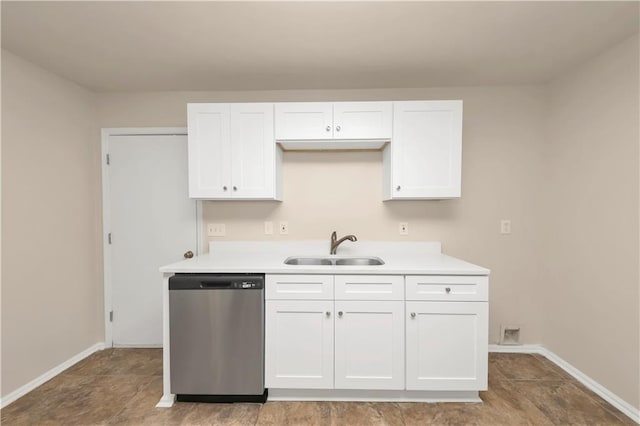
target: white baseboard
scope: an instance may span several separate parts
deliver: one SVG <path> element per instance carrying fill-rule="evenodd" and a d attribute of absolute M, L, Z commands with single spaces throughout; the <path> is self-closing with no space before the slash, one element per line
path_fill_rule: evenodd
<path fill-rule="evenodd" d="M 556 354 L 541 345 L 536 344 L 532 345 L 515 345 L 511 346 L 493 344 L 489 346 L 489 352 L 506 353 L 531 353 L 540 354 L 561 368 L 581 383 L 634 421 L 640 424 L 640 411 L 636 408 L 584 373 Z"/>
<path fill-rule="evenodd" d="M 542 354 L 543 347 L 539 344 L 517 345 L 507 345 L 489 344 L 489 352 L 502 353 L 531 353 Z"/>
<path fill-rule="evenodd" d="M 156 408 L 168 408 L 172 407 L 175 401 L 175 395 L 171 394 L 167 395 L 163 395 L 162 397 L 156 405 Z"/>
<path fill-rule="evenodd" d="M 94 353 L 105 348 L 105 343 L 101 342 L 93 345 L 53 368 L 31 381 L 5 396 L 0 399 L 0 408 L 5 408 L 5 407 L 42 384 L 56 376 L 68 368 Z"/>

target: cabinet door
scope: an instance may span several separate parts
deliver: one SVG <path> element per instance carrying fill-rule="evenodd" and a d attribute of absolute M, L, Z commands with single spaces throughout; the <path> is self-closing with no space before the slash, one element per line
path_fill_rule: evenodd
<path fill-rule="evenodd" d="M 230 104 L 231 140 L 232 188 L 232 198 L 255 199 L 275 199 L 275 160 L 276 148 L 274 136 L 274 127 L 273 104 L 257 103 Z"/>
<path fill-rule="evenodd" d="M 407 390 L 483 390 L 487 390 L 488 348 L 488 302 L 406 302 L 406 358 Z"/>
<path fill-rule="evenodd" d="M 333 139 L 333 120 L 332 103 L 328 102 L 319 102 L 317 103 L 281 103 L 275 104 L 275 132 L 277 140 L 312 140 Z"/>
<path fill-rule="evenodd" d="M 229 104 L 188 104 L 188 146 L 189 194 L 190 198 L 231 198 L 231 162 L 229 116 Z"/>
<path fill-rule="evenodd" d="M 394 102 L 393 134 L 391 165 L 392 187 L 390 192 L 393 199 L 448 198 L 460 197 L 461 193 L 462 108 L 462 101 L 414 101 L 414 102 Z"/>
<path fill-rule="evenodd" d="M 337 314 L 335 321 L 335 389 L 404 389 L 404 303 L 400 301 L 335 301 L 335 310 Z"/>
<path fill-rule="evenodd" d="M 333 104 L 334 139 L 391 139 L 392 133 L 392 102 L 340 102 Z"/>
<path fill-rule="evenodd" d="M 277 301 L 267 300 L 266 305 L 265 344 L 265 387 L 270 388 L 303 388 L 328 389 L 333 387 L 334 318 L 332 301 Z"/>

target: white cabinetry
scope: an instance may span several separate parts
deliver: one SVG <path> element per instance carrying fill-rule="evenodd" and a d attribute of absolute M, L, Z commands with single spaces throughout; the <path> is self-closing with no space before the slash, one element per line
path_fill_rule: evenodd
<path fill-rule="evenodd" d="M 407 101 L 393 103 L 393 141 L 383 152 L 384 172 L 384 199 L 439 199 L 461 197 L 462 110 L 462 101 Z"/>
<path fill-rule="evenodd" d="M 340 102 L 336 103 L 324 102 L 316 103 L 279 103 L 275 105 L 276 140 L 281 141 L 346 140 L 390 140 L 392 135 L 392 102 Z M 328 145 L 317 145 L 319 150 L 323 146 L 327 149 L 333 149 Z M 297 144 L 296 148 L 301 148 Z"/>
<path fill-rule="evenodd" d="M 404 303 L 400 301 L 335 301 L 336 318 L 335 323 L 335 389 L 404 389 Z"/>
<path fill-rule="evenodd" d="M 266 300 L 265 356 L 265 387 L 270 388 L 294 388 L 327 389 L 332 388 L 334 383 L 333 370 L 334 338 L 333 301 L 317 300 Z"/>
<path fill-rule="evenodd" d="M 266 329 L 265 382 L 267 387 L 285 389 L 393 390 L 404 391 L 474 391 L 487 390 L 488 317 L 488 276 L 465 276 L 317 275 L 266 275 Z"/>
<path fill-rule="evenodd" d="M 488 276 L 406 276 L 406 385 L 408 390 L 487 390 L 488 344 Z"/>
<path fill-rule="evenodd" d="M 281 154 L 277 149 L 274 138 L 274 121 L 273 104 L 263 103 L 246 103 L 242 104 L 188 104 L 189 189 L 190 198 L 215 199 L 280 199 L 280 181 L 279 164 L 281 160 Z"/>
<path fill-rule="evenodd" d="M 266 275 L 265 381 L 266 387 L 290 389 L 315 389 L 324 388 L 347 389 L 404 389 L 404 304 L 400 290 L 404 280 L 402 276 L 314 275 L 292 275 Z M 334 280 L 341 291 L 334 299 Z M 345 293 L 344 288 L 352 285 L 358 289 Z M 390 300 L 378 300 L 381 291 Z M 355 294 L 360 294 L 360 300 L 339 300 L 341 298 L 356 299 Z"/>
<path fill-rule="evenodd" d="M 486 302 L 436 302 L 414 301 L 406 303 L 407 320 L 406 325 L 406 356 L 407 390 L 487 390 L 487 325 L 488 307 Z"/>

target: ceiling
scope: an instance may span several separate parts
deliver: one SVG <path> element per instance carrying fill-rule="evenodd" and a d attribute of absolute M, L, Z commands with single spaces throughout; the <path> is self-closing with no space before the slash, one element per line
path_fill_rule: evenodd
<path fill-rule="evenodd" d="M 95 91 L 329 89 L 387 88 L 542 83 L 639 31 L 639 2 L 255 2 L 2 2 L 2 47 L 43 67 Z"/>

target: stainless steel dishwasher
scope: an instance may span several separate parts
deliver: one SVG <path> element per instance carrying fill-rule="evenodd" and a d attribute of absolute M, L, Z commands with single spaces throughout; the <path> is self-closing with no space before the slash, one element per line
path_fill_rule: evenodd
<path fill-rule="evenodd" d="M 262 402 L 266 401 L 267 392 L 264 387 L 264 275 L 254 274 L 177 274 L 169 279 L 170 355 L 171 392 L 176 395 L 178 401 L 225 402 L 245 401 Z"/>

